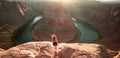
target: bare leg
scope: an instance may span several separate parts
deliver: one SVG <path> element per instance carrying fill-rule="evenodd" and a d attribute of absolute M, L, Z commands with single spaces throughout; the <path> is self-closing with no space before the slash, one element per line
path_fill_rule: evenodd
<path fill-rule="evenodd" d="M 54 46 L 55 50 L 56 53 L 57 51 L 57 46 Z"/>

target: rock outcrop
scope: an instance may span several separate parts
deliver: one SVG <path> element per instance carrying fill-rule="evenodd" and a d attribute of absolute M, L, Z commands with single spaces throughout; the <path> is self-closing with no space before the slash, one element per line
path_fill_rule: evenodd
<path fill-rule="evenodd" d="M 0 48 L 0 54 L 6 50 Z"/>
<path fill-rule="evenodd" d="M 52 42 L 42 41 L 44 42 L 31 42 L 22 44 L 15 47 L 13 47 L 0 54 L 0 58 L 112 58 L 111 55 L 109 55 L 105 47 L 101 45 L 97 44 L 93 44 L 79 43 L 60 43 L 57 47 L 57 51 L 55 50 L 53 44 L 52 46 Z"/>
<path fill-rule="evenodd" d="M 119 53 L 115 56 L 113 57 L 116 58 L 120 58 L 120 50 Z"/>
<path fill-rule="evenodd" d="M 72 18 L 68 11 L 63 4 L 62 4 L 58 2 L 48 2 L 50 3 L 46 3 L 44 6 L 43 11 L 43 20 L 37 23 L 35 27 L 33 29 L 31 33 L 33 38 L 36 40 L 40 40 L 49 41 L 51 40 L 50 37 L 51 34 L 55 33 L 59 39 L 59 42 L 71 42 L 69 41 L 73 40 L 75 33 L 74 22 L 73 24 Z"/>

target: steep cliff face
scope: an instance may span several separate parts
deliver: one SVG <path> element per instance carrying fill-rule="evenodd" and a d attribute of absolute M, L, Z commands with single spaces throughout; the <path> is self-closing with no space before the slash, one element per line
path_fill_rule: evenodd
<path fill-rule="evenodd" d="M 29 7 L 29 5 L 25 3 L 15 2 L 10 2 L 3 0 L 1 0 L 0 3 L 0 39 L 1 45 L 0 43 L 0 48 L 4 48 L 5 49 L 10 47 L 11 45 L 12 47 L 12 43 L 11 39 L 12 33 L 25 23 L 29 20 L 34 16 L 34 12 L 33 14 L 32 11 Z M 32 12 L 29 12 L 30 11 Z"/>
<path fill-rule="evenodd" d="M 44 5 L 43 12 L 43 20 L 37 23 L 35 27 L 34 28 L 31 33 L 34 39 L 37 40 L 41 40 L 50 41 L 51 39 L 50 40 L 50 35 L 54 33 L 58 36 L 59 40 L 58 38 L 59 42 L 68 42 L 72 40 L 73 40 L 75 34 L 74 30 L 75 32 L 74 28 L 74 24 L 73 23 L 72 18 L 68 12 L 64 5 L 63 6 L 61 2 L 61 4 L 58 2 L 50 2 L 52 3 L 47 3 Z"/>
<path fill-rule="evenodd" d="M 119 16 L 120 12 L 120 4 L 105 4 L 96 2 L 99 4 L 92 3 L 94 4 L 81 4 L 83 5 L 79 4 L 75 4 L 73 11 L 74 11 L 73 13 L 75 16 L 76 17 L 83 21 L 84 21 L 90 24 L 96 29 L 97 29 L 101 36 L 101 39 L 95 42 L 100 43 L 108 47 L 109 48 L 118 50 L 120 48 L 119 43 L 120 45 L 120 39 L 119 41 L 120 37 L 119 35 L 120 33 L 120 23 L 119 25 L 120 19 L 120 14 Z"/>

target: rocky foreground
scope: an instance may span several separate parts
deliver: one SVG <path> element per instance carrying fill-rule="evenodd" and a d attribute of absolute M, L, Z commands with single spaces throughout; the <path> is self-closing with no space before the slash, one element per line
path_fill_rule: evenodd
<path fill-rule="evenodd" d="M 111 58 L 113 57 L 109 54 L 104 46 L 97 44 L 89 44 L 83 43 L 84 44 L 79 43 L 81 44 L 75 43 L 60 43 L 58 46 L 57 51 L 55 50 L 53 44 L 52 46 L 52 42 L 49 42 L 45 41 L 43 42 L 31 42 L 22 44 L 15 47 L 13 47 L 7 50 L 0 53 L 0 58 Z"/>

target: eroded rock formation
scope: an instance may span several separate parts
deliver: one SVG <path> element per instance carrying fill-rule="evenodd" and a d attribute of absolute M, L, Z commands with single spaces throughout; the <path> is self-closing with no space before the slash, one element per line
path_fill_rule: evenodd
<path fill-rule="evenodd" d="M 116 58 L 120 58 L 120 50 L 119 53 L 115 56 L 113 57 Z"/>
<path fill-rule="evenodd" d="M 42 41 L 44 42 L 31 42 L 19 45 L 15 47 L 11 48 L 0 54 L 0 58 L 44 58 L 42 57 L 47 58 L 112 58 L 110 54 L 109 56 L 109 54 L 104 46 L 97 44 L 85 44 L 85 43 L 83 44 L 79 43 L 81 44 L 75 43 L 61 43 L 58 45 L 57 52 L 55 52 L 54 45 L 53 47 L 52 42 Z"/>
<path fill-rule="evenodd" d="M 6 50 L 4 50 L 0 48 L 0 54 L 4 52 Z"/>
<path fill-rule="evenodd" d="M 73 8 L 73 14 L 78 18 L 81 20 L 86 22 L 90 24 L 99 32 L 101 36 L 101 40 L 97 41 L 96 42 L 104 45 L 111 49 L 118 50 L 120 48 L 119 43 L 120 45 L 120 35 L 119 37 L 120 31 L 120 6 L 119 6 L 120 4 L 106 4 L 98 3 L 98 2 L 94 4 L 85 4 L 77 3 L 71 6 L 70 4 L 69 7 Z M 72 21 L 67 20 L 69 19 L 71 20 L 70 14 L 66 12 L 69 10 L 63 9 L 65 8 L 61 6 L 63 5 L 56 5 L 52 10 L 52 5 L 51 3 L 48 7 L 46 4 L 46 8 L 41 8 L 43 9 L 39 11 L 43 11 L 44 17 L 42 22 L 38 22 L 31 33 L 34 39 L 35 38 L 36 40 L 40 40 L 39 38 L 41 38 L 43 40 L 50 40 L 49 36 L 52 32 L 56 34 L 60 40 L 61 41 L 68 41 L 72 40 L 74 36 L 74 30 Z M 9 2 L 4 0 L 0 0 L 0 44 L 1 42 L 0 47 L 5 49 L 11 47 L 13 42 L 11 40 L 12 33 L 34 16 L 34 12 L 28 6 L 28 4 L 24 3 L 13 2 Z M 48 26 L 44 28 L 43 29 L 39 27 L 42 26 Z M 44 31 L 45 29 L 50 30 L 48 31 Z M 66 30 L 69 32 L 64 32 Z M 70 36 L 69 36 L 66 34 L 70 34 Z M 61 37 L 64 36 L 66 35 L 66 37 Z M 63 39 L 63 38 L 67 38 L 64 40 Z M 45 37 L 46 35 L 47 33 L 47 37 Z M 70 38 L 68 39 L 70 40 L 66 40 L 66 39 Z M 66 25 L 67 27 L 63 26 Z M 37 10 L 38 12 L 39 10 L 39 9 Z M 59 21 L 59 22 L 57 21 L 58 19 Z M 61 22 L 65 21 L 64 22 L 64 23 Z M 40 31 L 41 29 L 42 31 L 42 32 Z M 60 32 L 55 32 L 58 31 Z M 64 33 L 59 33 L 62 32 Z M 60 7 L 57 7 L 58 6 Z M 44 24 L 41 24 L 42 23 Z M 40 34 L 40 37 L 39 36 Z"/>
<path fill-rule="evenodd" d="M 44 5 L 43 12 L 43 20 L 37 23 L 35 27 L 33 29 L 31 33 L 34 39 L 37 40 L 43 40 L 50 41 L 51 39 L 50 40 L 50 35 L 54 33 L 58 36 L 59 40 L 59 42 L 71 42 L 69 41 L 73 40 L 75 33 L 74 26 L 74 22 L 73 24 L 72 18 L 70 14 L 66 8 L 65 7 L 65 6 L 58 2 L 50 2 L 52 3 L 47 3 Z"/>

